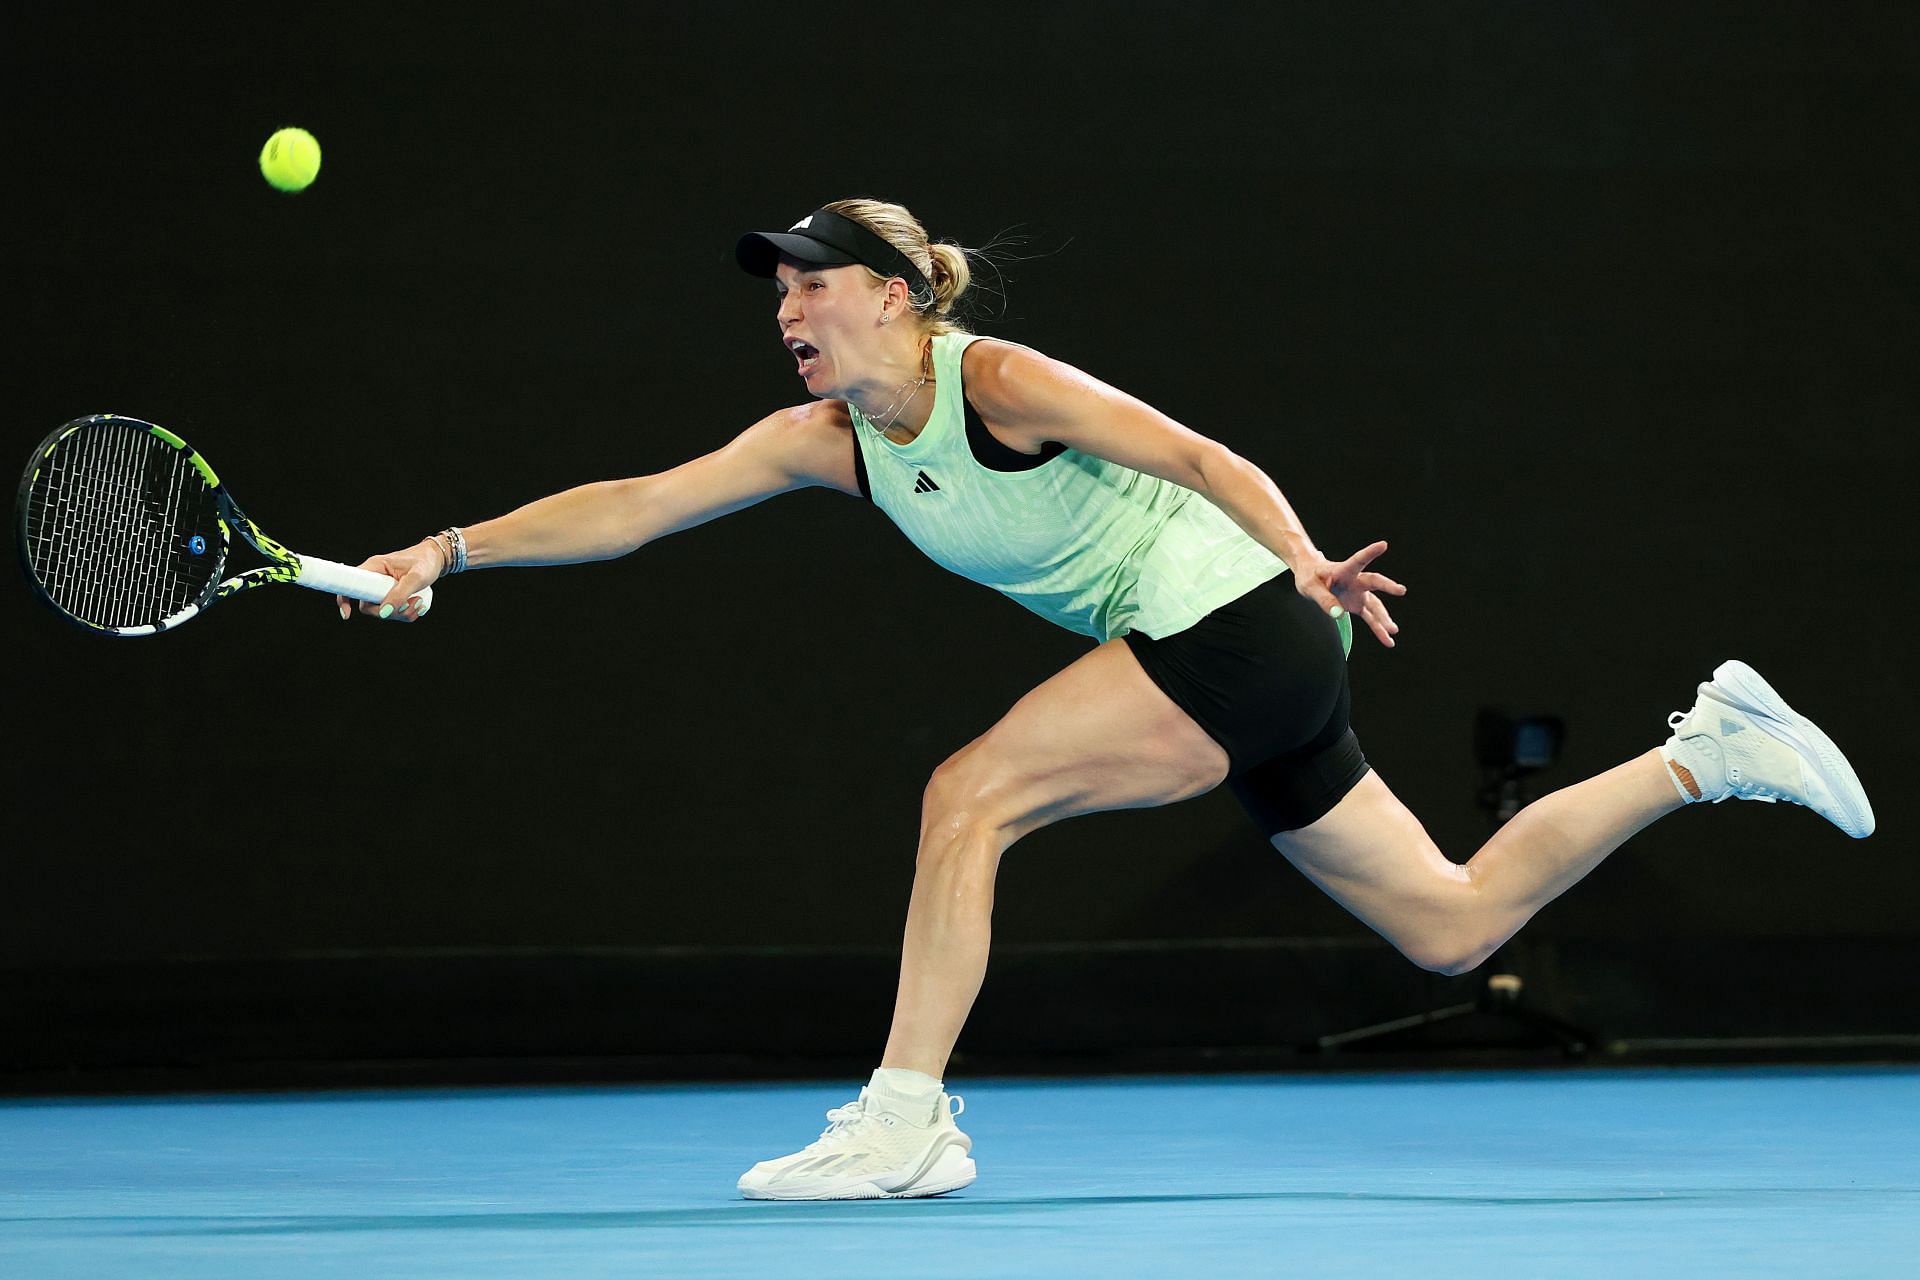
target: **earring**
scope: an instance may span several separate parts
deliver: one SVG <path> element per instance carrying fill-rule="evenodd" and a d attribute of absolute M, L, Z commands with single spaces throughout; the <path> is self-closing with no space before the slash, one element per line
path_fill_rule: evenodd
<path fill-rule="evenodd" d="M 892 317 L 890 313 L 883 313 L 881 319 L 881 323 L 889 323 Z"/>

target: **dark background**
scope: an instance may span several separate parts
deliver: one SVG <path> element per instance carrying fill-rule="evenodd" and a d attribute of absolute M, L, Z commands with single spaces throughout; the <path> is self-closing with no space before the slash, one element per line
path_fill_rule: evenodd
<path fill-rule="evenodd" d="M 976 323 L 1105 377 L 1266 467 L 1332 555 L 1389 538 L 1383 569 L 1409 584 L 1398 650 L 1356 643 L 1354 722 L 1373 764 L 1459 861 L 1486 837 L 1470 731 L 1478 707 L 1565 716 L 1570 739 L 1544 785 L 1564 785 L 1653 746 L 1719 660 L 1744 657 L 1845 746 L 1878 807 L 1880 833 L 1853 843 L 1808 811 L 1741 803 L 1682 813 L 1640 837 L 1530 924 L 1511 954 L 1537 991 L 1608 1039 L 1903 1037 L 1920 1034 L 1920 869 L 1912 834 L 1914 552 L 1899 512 L 1915 467 L 1920 23 L 1910 5 L 1426 3 L 948 7 L 553 5 L 536 7 L 14 6 L 4 21 L 10 446 L 18 457 L 63 420 L 108 410 L 159 421 L 198 446 L 267 530 L 299 549 L 352 561 L 579 482 L 667 469 L 804 395 L 776 343 L 771 292 L 731 266 L 732 240 L 851 194 L 905 202 L 939 239 L 999 246 Z M 448 583 L 424 626 L 342 625 L 317 596 L 267 592 L 151 642 L 98 641 L 5 592 L 10 817 L 0 869 L 0 1065 L 16 1072 L 253 1060 L 643 1058 L 748 1069 L 820 1041 L 862 1060 L 881 1046 L 926 774 L 1086 644 L 924 561 L 873 508 L 820 490 L 785 497 L 607 565 L 478 574 Z M 1224 791 L 1168 810 L 1091 816 L 1035 835 L 1008 854 L 999 882 L 995 965 L 963 1054 L 1269 1047 L 1428 1005 L 1466 988 L 1416 972 L 1273 855 Z M 254 157 L 279 125 L 308 127 L 325 148 L 320 180 L 295 198 L 266 188 Z"/>

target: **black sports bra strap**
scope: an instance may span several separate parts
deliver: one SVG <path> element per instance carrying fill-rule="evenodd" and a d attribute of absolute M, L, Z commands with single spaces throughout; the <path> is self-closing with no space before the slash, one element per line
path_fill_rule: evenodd
<path fill-rule="evenodd" d="M 858 487 L 862 496 L 871 502 L 872 494 L 862 449 L 858 436 L 858 427 L 850 432 L 850 442 L 852 447 Z"/>
<path fill-rule="evenodd" d="M 992 434 L 969 399 L 963 397 L 966 432 L 971 453 L 980 465 L 990 470 L 1002 472 L 1019 472 L 1038 468 L 1065 451 L 1067 446 L 1058 442 L 1046 441 L 1038 455 L 1026 455 L 1012 449 Z"/>

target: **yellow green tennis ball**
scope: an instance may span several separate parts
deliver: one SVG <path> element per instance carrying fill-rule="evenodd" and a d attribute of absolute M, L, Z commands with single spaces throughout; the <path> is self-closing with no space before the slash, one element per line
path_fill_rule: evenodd
<path fill-rule="evenodd" d="M 268 183 L 280 191 L 291 193 L 303 190 L 314 181 L 321 164 L 321 153 L 318 143 L 310 133 L 298 127 L 286 127 L 276 132 L 268 139 L 261 152 L 259 162 L 262 173 Z"/>

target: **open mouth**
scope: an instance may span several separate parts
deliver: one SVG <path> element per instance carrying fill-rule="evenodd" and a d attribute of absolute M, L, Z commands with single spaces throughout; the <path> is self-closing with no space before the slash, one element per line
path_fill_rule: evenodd
<path fill-rule="evenodd" d="M 787 340 L 787 346 L 798 362 L 798 372 L 803 376 L 814 368 L 820 357 L 818 349 L 802 340 L 796 338 Z"/>

